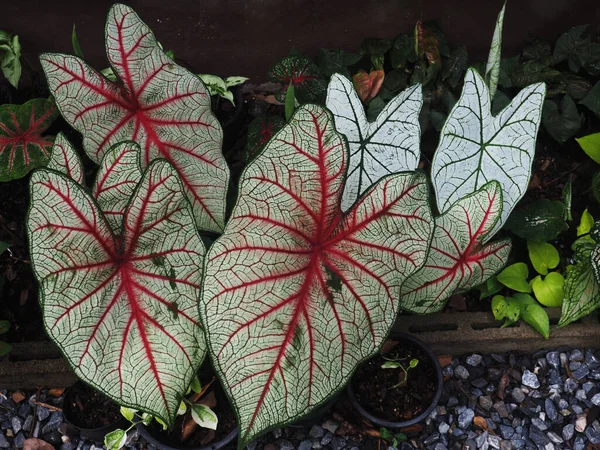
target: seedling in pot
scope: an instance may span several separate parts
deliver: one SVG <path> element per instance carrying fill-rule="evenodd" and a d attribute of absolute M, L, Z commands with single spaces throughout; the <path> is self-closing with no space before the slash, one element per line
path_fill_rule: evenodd
<path fill-rule="evenodd" d="M 408 372 L 413 369 L 419 364 L 419 360 L 415 358 L 411 358 L 408 362 L 408 364 L 404 364 L 409 358 L 403 358 L 398 355 L 391 358 L 389 358 L 384 355 L 381 356 L 387 361 L 380 367 L 383 369 L 401 369 L 401 372 L 399 376 L 399 383 L 391 387 L 394 388 L 402 387 L 406 386 L 409 374 Z"/>

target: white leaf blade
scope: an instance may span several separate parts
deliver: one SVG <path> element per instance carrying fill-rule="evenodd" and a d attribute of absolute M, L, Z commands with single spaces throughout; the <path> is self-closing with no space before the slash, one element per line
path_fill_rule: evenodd
<path fill-rule="evenodd" d="M 56 136 L 52 151 L 47 167 L 54 170 L 61 172 L 68 176 L 80 184 L 83 184 L 84 179 L 83 174 L 83 167 L 80 158 L 72 145 L 61 132 Z"/>
<path fill-rule="evenodd" d="M 485 78 L 490 91 L 490 98 L 494 99 L 499 77 L 501 58 L 502 34 L 504 17 L 506 5 L 506 1 L 498 15 L 492 41 L 485 72 Z"/>
<path fill-rule="evenodd" d="M 201 404 L 195 404 L 191 406 L 191 414 L 194 421 L 201 427 L 216 430 L 218 425 L 218 418 L 212 409 L 205 405 Z"/>

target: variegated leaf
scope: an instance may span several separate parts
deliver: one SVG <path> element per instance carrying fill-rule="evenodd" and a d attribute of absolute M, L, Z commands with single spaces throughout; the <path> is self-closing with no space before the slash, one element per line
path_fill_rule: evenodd
<path fill-rule="evenodd" d="M 33 266 L 38 279 L 45 326 L 48 334 L 60 348 L 78 376 L 122 405 L 148 412 L 172 425 L 181 400 L 205 354 L 205 344 L 198 322 L 197 299 L 202 278 L 204 246 L 194 226 L 194 219 L 176 171 L 168 162 L 162 160 L 151 163 L 133 194 L 131 203 L 125 212 L 123 234 L 115 237 L 93 198 L 76 182 L 54 170 L 37 170 L 31 178 L 31 207 L 28 219 L 30 250 Z"/>
<path fill-rule="evenodd" d="M 592 251 L 590 259 L 583 260 L 574 265 L 567 274 L 564 286 L 564 297 L 562 305 L 562 313 L 558 326 L 563 327 L 589 314 L 600 307 L 600 287 L 595 276 L 595 271 L 598 265 L 597 261 L 600 259 L 600 247 L 596 246 Z"/>
<path fill-rule="evenodd" d="M 485 80 L 489 88 L 490 94 L 490 98 L 494 99 L 498 83 L 501 59 L 502 35 L 504 17 L 506 5 L 506 2 L 505 2 L 497 18 L 496 24 L 493 36 L 485 72 Z"/>
<path fill-rule="evenodd" d="M 41 56 L 41 62 L 47 77 L 49 86 L 65 119 L 84 136 L 84 148 L 92 160 L 99 163 L 110 147 L 124 140 L 132 140 L 140 143 L 143 153 L 141 166 L 146 167 L 154 158 L 168 159 L 178 171 L 192 205 L 198 228 L 220 232 L 224 225 L 225 201 L 229 170 L 221 153 L 222 131 L 220 124 L 211 111 L 210 96 L 199 78 L 176 64 L 163 51 L 151 31 L 128 5 L 116 4 L 110 10 L 106 26 L 106 49 L 111 66 L 119 78 L 114 82 L 105 78 L 77 57 L 63 54 L 45 54 Z"/>
<path fill-rule="evenodd" d="M 294 92 L 297 99 L 300 103 L 321 101 L 327 89 L 327 84 L 318 67 L 310 60 L 302 56 L 288 56 L 277 62 L 270 70 L 269 76 L 272 81 L 282 84 L 282 89 L 276 95 L 277 100 L 285 104 L 285 96 L 290 82 L 294 87 Z"/>
<path fill-rule="evenodd" d="M 84 172 L 81 160 L 75 149 L 62 132 L 56 136 L 52 149 L 50 158 L 47 165 L 48 168 L 61 172 L 80 184 L 84 184 Z"/>
<path fill-rule="evenodd" d="M 342 210 L 346 211 L 371 185 L 386 175 L 397 172 L 414 170 L 418 167 L 420 155 L 420 133 L 419 116 L 423 101 L 421 85 L 415 85 L 402 92 L 390 101 L 378 116 L 375 122 L 368 123 L 362 103 L 350 80 L 338 74 L 333 74 L 328 88 L 326 105 L 333 112 L 336 129 L 347 137 L 350 149 L 350 158 L 347 178 L 342 199 Z"/>
<path fill-rule="evenodd" d="M 503 225 L 518 201 L 525 193 L 528 185 L 535 148 L 535 143 L 541 116 L 541 111 L 546 89 L 543 83 L 532 85 L 520 91 L 513 99 L 510 104 L 495 117 L 491 115 L 489 90 L 480 75 L 473 69 L 469 69 L 466 75 L 462 95 L 450 113 L 441 133 L 440 142 L 432 162 L 432 180 L 436 194 L 437 204 L 441 212 L 445 212 L 458 200 L 476 191 L 491 180 L 496 180 L 500 183 L 503 193 L 503 205 L 501 217 L 485 239 L 490 239 Z"/>
<path fill-rule="evenodd" d="M 395 320 L 402 282 L 424 263 L 433 226 L 428 201 L 427 181 L 422 173 L 402 173 L 386 177 L 368 191 L 347 214 L 343 215 L 339 207 L 348 155 L 344 138 L 335 131 L 331 115 L 316 104 L 299 108 L 291 121 L 273 139 L 242 175 L 238 200 L 223 235 L 213 244 L 207 257 L 206 275 L 200 308 L 214 366 L 236 409 L 240 428 L 239 449 L 267 429 L 293 421 L 308 414 L 342 388 L 360 363 L 375 354 Z"/>
<path fill-rule="evenodd" d="M 483 245 L 483 241 L 500 217 L 502 206 L 502 191 L 498 182 L 492 181 L 485 185 L 481 189 L 457 202 L 445 213 L 435 219 L 434 234 L 426 264 L 405 282 L 402 287 L 401 308 L 414 313 L 422 314 L 440 311 L 453 294 L 466 291 L 485 282 L 505 265 L 511 249 L 510 240 L 503 240 Z"/>

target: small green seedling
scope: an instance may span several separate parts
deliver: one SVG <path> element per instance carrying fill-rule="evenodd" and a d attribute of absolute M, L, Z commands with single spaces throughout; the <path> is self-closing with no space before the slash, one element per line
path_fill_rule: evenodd
<path fill-rule="evenodd" d="M 400 442 L 406 442 L 407 438 L 406 434 L 400 432 L 398 433 L 394 433 L 386 428 L 380 428 L 380 437 L 392 445 L 392 447 L 396 448 Z"/>
<path fill-rule="evenodd" d="M 207 74 L 198 74 L 198 76 L 204 83 L 209 91 L 210 95 L 213 96 L 217 95 L 231 102 L 231 104 L 235 106 L 233 93 L 230 88 L 241 84 L 248 80 L 248 77 L 236 76 L 232 76 L 225 79 L 215 75 Z"/>
<path fill-rule="evenodd" d="M 419 360 L 415 358 L 410 359 L 407 365 L 404 364 L 405 358 L 386 358 L 384 355 L 383 357 L 387 361 L 380 367 L 383 369 L 401 369 L 402 372 L 400 374 L 399 383 L 393 386 L 393 388 L 403 387 L 407 384 L 408 376 L 408 372 L 413 369 L 419 364 Z"/>

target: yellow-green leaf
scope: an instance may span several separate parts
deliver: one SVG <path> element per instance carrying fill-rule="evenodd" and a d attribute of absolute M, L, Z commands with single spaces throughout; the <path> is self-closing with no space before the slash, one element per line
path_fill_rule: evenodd
<path fill-rule="evenodd" d="M 516 263 L 507 267 L 497 275 L 497 279 L 508 288 L 520 292 L 530 293 L 532 290 L 530 285 L 527 280 L 529 274 L 527 265 L 524 263 Z"/>
<path fill-rule="evenodd" d="M 549 269 L 555 268 L 560 262 L 559 252 L 553 245 L 545 242 L 541 243 L 532 242 L 528 241 L 527 244 L 529 256 L 534 267 L 537 272 L 542 275 L 547 275 Z"/>
<path fill-rule="evenodd" d="M 593 216 L 589 212 L 587 207 L 582 214 L 579 226 L 577 228 L 577 237 L 581 236 L 590 232 L 594 224 L 594 220 Z"/>
<path fill-rule="evenodd" d="M 576 140 L 587 155 L 591 157 L 596 163 L 600 164 L 600 133 L 595 133 L 576 139 Z"/>
<path fill-rule="evenodd" d="M 564 288 L 565 278 L 558 272 L 551 272 L 546 277 L 538 276 L 531 281 L 531 285 L 535 296 L 541 304 L 547 307 L 561 307 L 564 296 Z"/>

